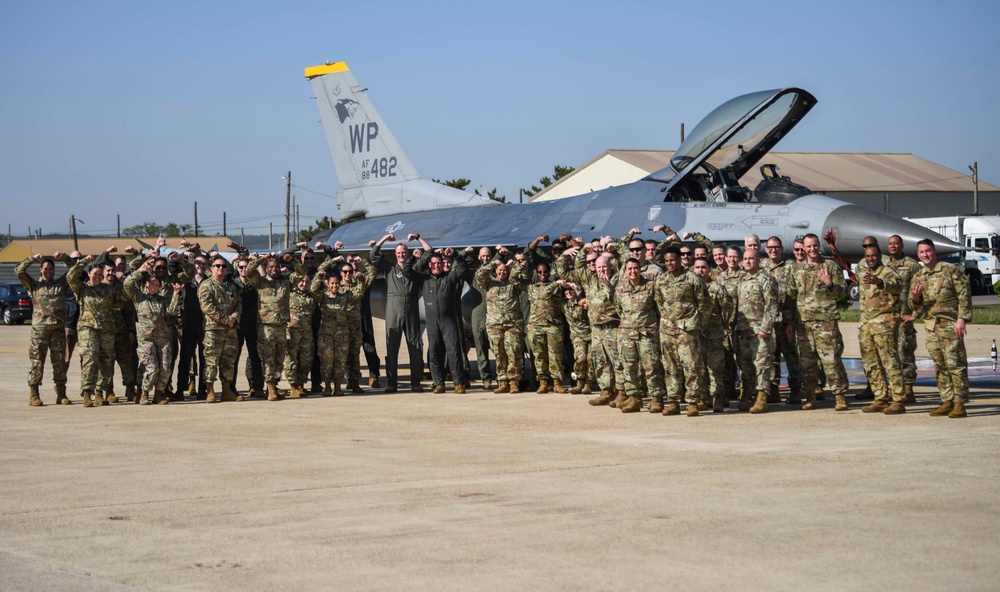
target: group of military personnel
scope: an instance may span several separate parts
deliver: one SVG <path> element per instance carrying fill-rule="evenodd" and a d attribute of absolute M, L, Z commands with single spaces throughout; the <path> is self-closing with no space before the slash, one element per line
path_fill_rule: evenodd
<path fill-rule="evenodd" d="M 532 360 L 538 393 L 590 393 L 595 382 L 600 392 L 591 405 L 674 415 L 726 410 L 733 400 L 741 411 L 763 413 L 780 399 L 781 357 L 788 370 L 788 404 L 812 410 L 828 385 L 838 411 L 847 410 L 848 379 L 841 357 L 844 343 L 837 323 L 846 293 L 844 268 L 822 256 L 819 236 L 809 234 L 794 242 L 793 258 L 786 259 L 780 237 L 768 238 L 762 258 L 759 237 L 748 234 L 743 248 L 718 246 L 699 233 L 678 235 L 659 225 L 663 240 L 641 239 L 638 227 L 619 239 L 606 237 L 588 242 L 564 234 L 544 249 L 550 237 L 540 236 L 519 253 L 504 246 L 437 250 L 416 233 L 395 245 L 392 258 L 383 257 L 383 245 L 397 239 L 390 233 L 371 243 L 368 258 L 340 254 L 343 245 L 301 244 L 280 253 L 254 255 L 238 244 L 234 261 L 184 241 L 167 256 L 165 239 L 144 255 L 129 249 L 130 262 L 112 247 L 95 257 L 77 253 L 30 257 L 17 267 L 17 276 L 34 298 L 29 374 L 30 405 L 42 405 L 39 389 L 46 355 L 50 355 L 58 404 L 71 404 L 65 388 L 73 298 L 79 306 L 75 332 L 79 346 L 84 407 L 115 403 L 113 373 L 117 361 L 128 402 L 166 404 L 187 394 L 210 402 L 243 400 L 234 383 L 241 351 L 246 346 L 248 393 L 269 399 L 362 392 L 360 352 L 366 353 L 370 387 L 378 386 L 380 366 L 372 332 L 370 289 L 378 274 L 386 279 L 386 393 L 398 390 L 398 352 L 404 338 L 409 351 L 411 391 L 422 392 L 424 353 L 418 301 L 423 298 L 427 335 L 427 361 L 434 393 L 443 393 L 449 372 L 457 394 L 471 387 L 462 294 L 466 283 L 471 287 L 470 327 L 483 389 L 515 394 L 525 387 L 525 359 Z M 916 318 L 924 317 L 929 352 L 935 363 L 942 404 L 930 414 L 964 418 L 969 386 L 963 337 L 971 314 L 968 280 L 958 267 L 939 261 L 931 240 L 917 244 L 918 261 L 904 255 L 901 237 L 892 236 L 885 256 L 873 236 L 864 239 L 865 258 L 857 267 L 861 314 L 859 332 L 863 363 L 874 401 L 862 411 L 900 414 L 914 401 Z M 66 276 L 55 277 L 56 260 L 71 266 Z M 39 280 L 27 274 L 33 263 L 41 264 Z M 291 389 L 277 388 L 283 373 Z M 573 380 L 564 373 L 564 356 Z"/>

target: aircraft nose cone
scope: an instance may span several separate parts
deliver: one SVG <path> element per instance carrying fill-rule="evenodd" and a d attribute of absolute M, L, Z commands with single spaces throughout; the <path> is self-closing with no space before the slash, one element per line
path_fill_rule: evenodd
<path fill-rule="evenodd" d="M 934 241 L 938 254 L 942 256 L 962 250 L 960 245 L 941 235 L 914 223 L 886 214 L 855 205 L 846 205 L 833 210 L 828 216 L 824 225 L 824 234 L 831 229 L 835 231 L 838 250 L 846 257 L 861 259 L 864 255 L 862 244 L 863 238 L 870 235 L 876 237 L 884 254 L 888 240 L 891 235 L 899 235 L 903 241 L 905 254 L 915 257 L 917 242 L 926 238 Z"/>

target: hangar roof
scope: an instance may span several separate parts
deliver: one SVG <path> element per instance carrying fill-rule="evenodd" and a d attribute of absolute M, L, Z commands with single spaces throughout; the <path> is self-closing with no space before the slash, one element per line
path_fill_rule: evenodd
<path fill-rule="evenodd" d="M 74 250 L 72 237 L 60 239 L 22 239 L 14 240 L 0 251 L 0 263 L 19 263 L 38 252 L 48 257 L 57 252 L 63 252 L 68 253 Z M 139 241 L 151 245 L 155 245 L 158 237 L 136 239 L 132 238 L 87 238 L 79 237 L 78 242 L 80 252 L 86 255 L 97 255 L 114 244 L 117 248 L 118 254 L 123 254 L 126 247 L 131 246 L 141 251 L 145 248 Z M 200 245 L 202 249 L 207 250 L 216 245 L 224 251 L 229 249 L 225 246 L 232 241 L 229 237 L 219 236 L 192 237 L 188 235 L 187 240 Z M 168 247 L 179 248 L 180 238 L 167 238 Z"/>
<path fill-rule="evenodd" d="M 795 182 L 821 193 L 844 191 L 899 192 L 971 192 L 973 187 L 971 176 L 908 153 L 838 153 L 770 152 L 759 164 L 777 164 L 780 174 L 790 177 Z M 531 201 L 555 199 L 589 191 L 580 191 L 582 179 L 573 177 L 583 175 L 594 175 L 584 183 L 593 190 L 633 182 L 648 174 L 667 167 L 675 151 L 655 150 L 632 150 L 612 149 L 604 152 L 534 196 Z M 614 167 L 612 172 L 595 173 L 588 171 L 594 164 L 611 159 L 633 165 L 629 167 Z M 753 188 L 761 179 L 758 166 L 741 178 L 741 184 Z M 979 180 L 979 191 L 1000 191 L 1000 187 Z M 572 193 L 566 192 L 572 186 Z"/>

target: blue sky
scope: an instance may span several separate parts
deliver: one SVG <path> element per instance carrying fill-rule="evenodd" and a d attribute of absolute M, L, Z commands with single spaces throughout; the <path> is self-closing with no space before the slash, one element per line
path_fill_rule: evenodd
<path fill-rule="evenodd" d="M 303 227 L 322 215 L 335 215 L 336 178 L 304 68 L 328 61 L 346 61 L 422 175 L 427 178 L 469 178 L 516 200 L 519 187 L 528 187 L 558 164 L 578 166 L 608 148 L 674 149 L 682 121 L 690 129 L 713 108 L 737 94 L 796 85 L 814 93 L 820 104 L 776 149 L 783 151 L 909 152 L 963 172 L 976 160 L 983 180 L 1000 185 L 1000 66 L 1000 4 L 987 2 L 864 2 L 816 3 L 794 2 L 511 2 L 499 3 L 439 2 L 13 2 L 5 0 L 0 29 L 0 231 L 64 230 L 72 213 L 85 221 L 82 232 L 114 232 L 119 214 L 123 228 L 147 221 L 191 223 L 196 200 L 200 224 L 210 233 L 221 232 L 222 212 L 227 213 L 230 235 L 266 232 L 268 221 L 283 229 L 285 172 L 291 169 Z"/>

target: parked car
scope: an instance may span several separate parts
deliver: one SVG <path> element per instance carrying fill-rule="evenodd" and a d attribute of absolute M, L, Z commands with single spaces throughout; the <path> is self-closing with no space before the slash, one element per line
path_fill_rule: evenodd
<path fill-rule="evenodd" d="M 32 299 L 24 286 L 19 283 L 10 283 L 6 284 L 0 284 L 0 311 L 5 325 L 20 324 L 32 317 L 33 307 Z"/>

